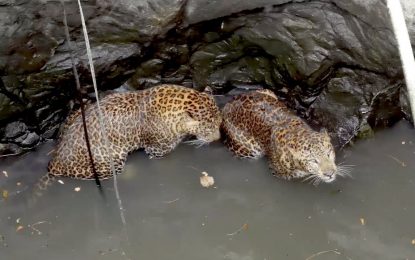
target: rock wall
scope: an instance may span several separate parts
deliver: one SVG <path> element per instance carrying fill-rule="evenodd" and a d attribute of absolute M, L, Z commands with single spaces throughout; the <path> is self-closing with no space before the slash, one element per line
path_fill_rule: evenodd
<path fill-rule="evenodd" d="M 68 46 L 65 39 L 63 23 L 63 7 L 60 1 L 52 0 L 0 0 L 0 62 L 0 143 L 0 150 L 7 152 L 18 152 L 23 148 L 33 147 L 40 140 L 53 137 L 58 126 L 70 110 L 75 87 Z M 145 50 L 155 38 L 161 36 L 179 23 L 183 16 L 184 0 L 150 0 L 146 1 L 112 0 L 99 0 L 97 1 L 82 1 L 84 13 L 93 50 L 93 57 L 99 84 L 101 89 L 110 89 L 118 87 L 133 74 L 137 66 L 146 54 Z M 75 52 L 77 66 L 83 85 L 87 87 L 91 84 L 77 1 L 64 1 L 72 43 L 77 46 Z M 38 136 L 32 139 L 32 135 Z"/>
<path fill-rule="evenodd" d="M 137 89 L 146 88 L 162 82 L 176 83 L 200 89 L 210 86 L 218 94 L 231 95 L 239 90 L 260 87 L 271 88 L 293 108 L 313 124 L 328 128 L 340 147 L 357 136 L 364 136 L 375 128 L 391 125 L 408 113 L 399 58 L 384 1 L 332 0 L 311 1 L 265 0 L 256 1 L 156 0 L 135 1 L 127 0 L 90 0 L 82 2 L 89 32 L 100 90 L 115 89 L 122 85 Z M 60 2 L 55 0 L 0 0 L 0 111 L 0 149 L 3 153 L 16 152 L 32 147 L 42 140 L 53 137 L 58 127 L 74 104 L 74 84 L 68 47 L 65 39 L 63 25 L 63 8 Z M 71 37 L 76 47 L 77 67 L 80 72 L 82 83 L 90 93 L 90 78 L 76 1 L 64 1 Z M 404 2 L 412 40 L 415 36 L 414 5 L 408 0 Z"/>

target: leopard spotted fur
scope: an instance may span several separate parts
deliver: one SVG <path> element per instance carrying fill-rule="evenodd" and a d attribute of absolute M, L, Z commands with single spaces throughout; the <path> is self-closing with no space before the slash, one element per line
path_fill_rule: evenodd
<path fill-rule="evenodd" d="M 192 89 L 179 86 L 166 84 L 140 91 L 110 94 L 101 100 L 101 108 L 106 119 L 105 126 L 110 146 L 107 151 L 99 123 L 98 111 L 96 104 L 89 104 L 86 109 L 86 122 L 90 140 L 91 148 L 97 171 L 100 179 L 107 179 L 113 176 L 110 167 L 110 158 L 112 158 L 117 174 L 121 173 L 128 154 L 133 151 L 142 148 L 151 158 L 164 156 L 175 148 L 182 140 L 186 136 L 190 135 L 195 136 L 199 143 L 207 143 L 220 139 L 221 114 L 213 99 L 210 95 Z M 87 151 L 82 122 L 81 113 L 77 110 L 68 120 L 64 127 L 64 131 L 56 148 L 53 159 L 49 162 L 48 169 L 49 176 L 65 176 L 80 179 L 94 179 L 89 157 Z"/>

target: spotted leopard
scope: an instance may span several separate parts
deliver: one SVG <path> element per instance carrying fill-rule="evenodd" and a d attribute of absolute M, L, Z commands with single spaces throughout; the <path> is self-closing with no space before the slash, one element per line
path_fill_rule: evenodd
<path fill-rule="evenodd" d="M 226 137 L 225 142 L 229 149 L 239 157 L 252 158 L 268 157 L 270 167 L 274 175 L 284 179 L 303 178 L 317 184 L 322 181 L 328 183 L 334 181 L 337 175 L 343 175 L 347 173 L 335 164 L 335 152 L 327 131 L 318 132 L 313 130 L 300 118 L 286 107 L 283 102 L 279 101 L 276 95 L 271 90 L 256 90 L 237 96 L 224 107 L 222 128 Z"/>
<path fill-rule="evenodd" d="M 214 100 L 210 95 L 177 85 L 170 85 L 166 84 L 140 91 L 110 94 L 101 100 L 101 108 L 106 119 L 105 126 L 109 143 L 109 150 L 105 145 L 103 135 L 100 128 L 97 105 L 92 103 L 86 107 L 86 121 L 94 162 L 100 179 L 107 179 L 111 177 L 110 158 L 114 163 L 116 174 L 121 173 L 128 154 L 135 150 L 143 148 L 150 158 L 161 157 L 173 150 L 187 135 L 196 136 L 196 144 L 204 144 L 220 139 L 221 114 Z M 64 131 L 55 150 L 54 155 L 48 166 L 48 177 L 65 176 L 78 179 L 90 179 L 94 178 L 87 150 L 80 111 L 76 111 L 73 115 L 69 117 L 64 127 Z"/>

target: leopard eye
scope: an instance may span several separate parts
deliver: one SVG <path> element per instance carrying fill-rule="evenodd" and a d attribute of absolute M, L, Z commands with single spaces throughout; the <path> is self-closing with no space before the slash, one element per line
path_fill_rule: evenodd
<path fill-rule="evenodd" d="M 320 162 L 316 159 L 311 159 L 310 162 L 316 164 L 318 164 Z"/>

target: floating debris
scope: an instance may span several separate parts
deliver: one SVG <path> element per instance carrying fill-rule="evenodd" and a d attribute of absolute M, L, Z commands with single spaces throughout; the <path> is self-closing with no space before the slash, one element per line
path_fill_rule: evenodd
<path fill-rule="evenodd" d="M 330 193 L 331 195 L 335 195 L 343 192 L 342 191 L 341 189 L 334 189 L 336 190 L 332 190 Z"/>
<path fill-rule="evenodd" d="M 244 223 L 239 229 L 232 233 L 227 234 L 227 236 L 233 236 L 241 232 L 242 231 L 244 231 L 248 229 L 248 224 L 246 223 Z"/>
<path fill-rule="evenodd" d="M 411 242 L 412 245 L 415 245 L 415 240 L 414 238 Z"/>
<path fill-rule="evenodd" d="M 334 253 L 338 255 L 342 255 L 341 254 L 338 250 L 339 249 L 332 249 L 334 250 L 329 250 L 318 252 L 306 258 L 305 260 L 309 260 L 314 258 L 320 255 L 330 253 Z"/>
<path fill-rule="evenodd" d="M 9 195 L 9 192 L 7 190 L 3 190 L 2 193 L 2 197 L 5 199 L 7 199 Z"/>
<path fill-rule="evenodd" d="M 389 157 L 398 163 L 403 167 L 406 167 L 407 166 L 406 163 L 391 155 L 388 155 Z"/>
<path fill-rule="evenodd" d="M 63 185 L 65 183 L 61 180 L 58 180 L 58 184 L 59 183 Z"/>
<path fill-rule="evenodd" d="M 25 228 L 21 225 L 18 225 L 16 229 L 16 232 L 18 232 L 24 229 Z"/>
<path fill-rule="evenodd" d="M 41 224 L 45 224 L 46 223 L 51 224 L 50 222 L 46 221 L 39 221 L 33 224 L 27 225 L 30 229 L 31 228 L 34 232 L 31 233 L 34 234 L 35 231 L 38 235 L 42 235 L 43 234 L 42 231 L 41 231 L 34 226 L 36 226 Z"/>
<path fill-rule="evenodd" d="M 79 187 L 75 187 L 74 190 L 76 192 L 78 192 L 82 189 Z"/>
<path fill-rule="evenodd" d="M 200 183 L 203 187 L 208 188 L 213 185 L 214 185 L 214 179 L 211 175 L 210 177 L 207 172 L 202 172 L 203 177 L 202 175 L 200 178 Z"/>
<path fill-rule="evenodd" d="M 8 175 L 7 171 L 2 171 L 3 174 L 7 179 Z"/>
<path fill-rule="evenodd" d="M 99 250 L 98 253 L 102 256 L 117 252 L 118 252 L 118 249 L 112 249 L 110 248 L 106 250 Z M 125 254 L 124 251 L 123 253 Z"/>
<path fill-rule="evenodd" d="M 176 198 L 176 199 L 168 201 L 163 201 L 163 203 L 168 204 L 174 203 L 175 202 L 179 200 L 179 198 Z"/>
<path fill-rule="evenodd" d="M 360 218 L 360 222 L 362 226 L 364 226 L 366 222 L 364 218 Z"/>

